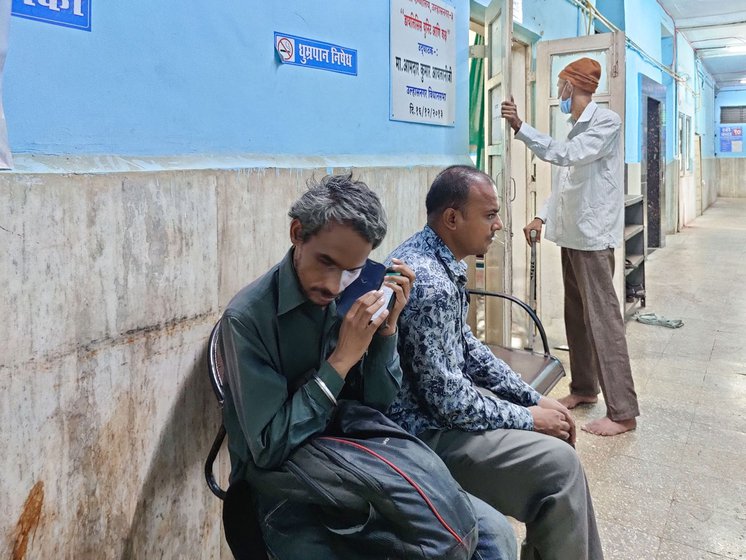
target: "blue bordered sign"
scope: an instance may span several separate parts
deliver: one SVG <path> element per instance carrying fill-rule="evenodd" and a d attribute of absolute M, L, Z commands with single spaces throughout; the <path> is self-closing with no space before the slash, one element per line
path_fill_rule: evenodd
<path fill-rule="evenodd" d="M 737 153 L 743 151 L 743 126 L 720 126 L 720 152 L 728 152 Z"/>
<path fill-rule="evenodd" d="M 91 0 L 13 0 L 11 12 L 14 16 L 87 31 L 91 31 Z"/>
<path fill-rule="evenodd" d="M 275 49 L 282 63 L 319 69 L 351 75 L 357 75 L 357 51 L 350 48 L 282 33 L 274 32 Z"/>

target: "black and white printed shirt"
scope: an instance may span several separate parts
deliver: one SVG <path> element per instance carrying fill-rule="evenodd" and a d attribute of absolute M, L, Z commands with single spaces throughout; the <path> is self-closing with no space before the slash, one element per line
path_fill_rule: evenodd
<path fill-rule="evenodd" d="M 466 289 L 466 263 L 458 261 L 437 234 L 428 226 L 400 245 L 389 257 L 401 259 L 417 274 L 409 300 L 399 319 L 399 351 L 403 373 L 402 389 L 386 414 L 415 436 L 427 429 L 457 429 L 473 431 L 501 428 L 533 430 L 533 417 L 526 407 L 536 405 L 541 395 L 527 384 L 486 346 L 474 336 L 467 322 L 468 296 Z M 476 387 L 490 389 L 497 397 L 482 394 Z"/>

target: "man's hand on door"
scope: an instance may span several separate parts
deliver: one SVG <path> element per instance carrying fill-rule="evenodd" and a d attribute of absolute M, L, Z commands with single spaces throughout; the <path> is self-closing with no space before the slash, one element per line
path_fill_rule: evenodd
<path fill-rule="evenodd" d="M 515 103 L 512 94 L 509 101 L 503 101 L 501 105 L 501 114 L 502 118 L 506 119 L 515 132 L 518 132 L 522 124 L 522 122 L 518 115 L 517 107 Z"/>

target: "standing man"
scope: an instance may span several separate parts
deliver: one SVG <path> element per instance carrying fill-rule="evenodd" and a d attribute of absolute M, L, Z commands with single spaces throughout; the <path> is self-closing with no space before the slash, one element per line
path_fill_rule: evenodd
<path fill-rule="evenodd" d="M 226 378 L 224 416 L 231 460 L 231 483 L 256 480 L 256 473 L 267 473 L 283 464 L 291 454 L 311 437 L 321 434 L 331 421 L 339 398 L 353 399 L 384 412 L 400 389 L 401 372 L 397 346 L 397 320 L 408 299 L 414 274 L 401 260 L 390 265 L 399 275 L 386 278 L 396 297 L 393 309 L 372 317 L 385 303 L 380 289 L 363 294 L 343 317 L 337 317 L 335 298 L 358 276 L 370 252 L 380 244 L 387 231 L 386 217 L 378 197 L 363 183 L 348 176 L 328 176 L 310 187 L 289 209 L 291 247 L 282 261 L 253 283 L 242 289 L 229 303 L 220 322 L 221 347 Z M 307 543 L 292 537 L 297 522 L 314 522 L 314 511 L 302 502 L 293 502 L 281 493 L 284 488 L 273 488 L 271 478 L 253 489 L 258 516 L 267 546 L 277 560 L 301 558 L 330 560 L 337 557 L 325 551 L 313 554 Z M 471 497 L 478 520 L 479 538 L 474 560 L 515 560 L 514 532 L 503 516 L 479 500 Z"/>
<path fill-rule="evenodd" d="M 624 324 L 613 283 L 614 265 L 614 248 L 620 246 L 623 240 L 624 207 L 622 122 L 616 113 L 598 106 L 592 99 L 601 75 L 600 63 L 589 58 L 580 58 L 567 66 L 560 72 L 557 85 L 560 98 L 560 111 L 571 115 L 573 127 L 565 141 L 557 141 L 522 122 L 512 99 L 502 103 L 502 117 L 508 121 L 519 139 L 538 157 L 559 167 L 553 174 L 551 195 L 540 212 L 523 230 L 530 244 L 530 232 L 536 231 L 536 240 L 540 241 L 542 226 L 546 224 L 546 237 L 561 247 L 566 333 L 569 347 L 571 371 L 570 394 L 559 400 L 569 408 L 597 402 L 599 384 L 607 406 L 607 416 L 586 423 L 581 429 L 597 435 L 612 436 L 635 429 L 639 410 L 626 343 Z"/>
<path fill-rule="evenodd" d="M 486 253 L 496 232 L 502 228 L 496 189 L 489 176 L 470 166 L 452 166 L 437 175 L 426 196 L 427 226 L 396 248 L 390 257 L 406 261 L 416 274 L 407 305 L 399 318 L 399 348 L 403 372 L 402 389 L 386 414 L 425 442 L 441 457 L 462 487 L 504 513 L 526 523 L 526 537 L 521 556 L 524 560 L 601 560 L 603 556 L 590 494 L 583 469 L 573 446 L 576 428 L 567 407 L 536 392 L 474 336 L 467 322 L 468 300 L 465 256 Z"/>

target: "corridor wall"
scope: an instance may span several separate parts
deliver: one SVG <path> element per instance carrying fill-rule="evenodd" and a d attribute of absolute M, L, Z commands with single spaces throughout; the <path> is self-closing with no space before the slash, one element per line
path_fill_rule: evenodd
<path fill-rule="evenodd" d="M 202 465 L 220 421 L 207 377 L 204 350 L 209 331 L 232 295 L 280 259 L 289 246 L 287 209 L 309 180 L 334 172 L 353 172 L 380 194 L 389 215 L 389 236 L 373 256 L 379 258 L 424 224 L 424 195 L 435 174 L 447 164 L 468 162 L 468 1 L 453 0 L 456 61 L 454 72 L 457 107 L 454 127 L 392 121 L 389 117 L 389 2 L 374 0 L 196 2 L 93 1 L 91 32 L 12 17 L 9 58 L 4 78 L 5 106 L 16 170 L 0 174 L 0 234 L 5 256 L 0 271 L 0 339 L 5 343 L 0 358 L 0 505 L 0 557 L 51 558 L 231 558 L 221 536 L 221 505 L 204 484 Z M 357 49 L 357 76 L 280 64 L 274 49 L 275 30 Z M 225 451 L 219 467 L 221 483 L 228 481 Z"/>

